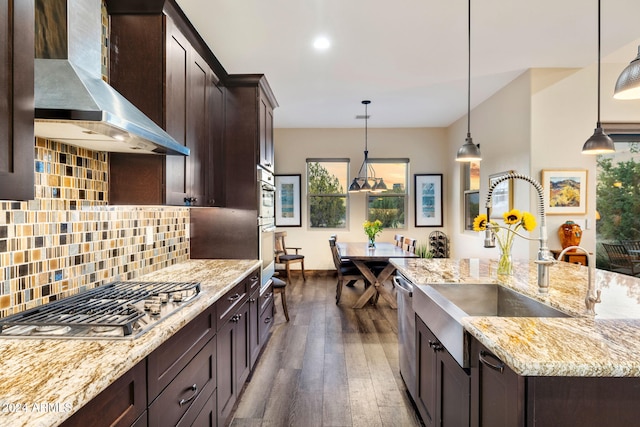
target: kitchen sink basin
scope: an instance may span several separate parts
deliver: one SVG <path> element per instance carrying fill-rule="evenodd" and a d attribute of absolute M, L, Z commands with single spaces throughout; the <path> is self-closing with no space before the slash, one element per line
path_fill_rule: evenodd
<path fill-rule="evenodd" d="M 514 317 L 571 317 L 565 313 L 536 300 L 497 284 L 445 284 L 416 285 L 417 292 L 414 292 L 413 305 L 417 314 L 460 365 L 465 368 L 469 368 L 469 342 L 470 338 L 463 328 L 462 317 L 479 316 Z"/>
<path fill-rule="evenodd" d="M 430 286 L 446 299 L 464 312 L 468 316 L 527 317 L 569 317 L 568 315 L 539 301 L 499 285 L 493 284 L 434 284 Z"/>

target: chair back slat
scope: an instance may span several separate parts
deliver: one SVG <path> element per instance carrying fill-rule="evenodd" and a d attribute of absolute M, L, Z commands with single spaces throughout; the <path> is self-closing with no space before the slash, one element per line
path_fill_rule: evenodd
<path fill-rule="evenodd" d="M 405 238 L 404 241 L 404 249 L 408 251 L 408 252 L 415 253 L 416 247 L 416 239 L 410 238 Z"/>

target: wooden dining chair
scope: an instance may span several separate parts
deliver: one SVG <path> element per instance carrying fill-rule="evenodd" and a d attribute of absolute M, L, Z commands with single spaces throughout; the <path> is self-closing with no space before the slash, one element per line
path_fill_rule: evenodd
<path fill-rule="evenodd" d="M 602 243 L 609 259 L 611 271 L 634 276 L 640 274 L 640 261 L 630 255 L 624 245 L 620 244 L 612 244 Z"/>
<path fill-rule="evenodd" d="M 303 248 L 297 247 L 287 247 L 285 242 L 286 232 L 282 231 L 283 232 L 275 232 L 275 264 L 284 264 L 287 274 L 287 281 L 290 282 L 290 264 L 300 263 L 303 280 L 306 281 L 304 266 L 304 255 L 298 253 Z M 295 251 L 295 253 L 291 253 L 288 251 Z"/>
<path fill-rule="evenodd" d="M 349 283 L 354 283 L 358 280 L 363 280 L 366 284 L 366 279 L 355 265 L 351 261 L 343 260 L 339 252 L 335 239 L 329 239 L 329 243 L 335 268 L 337 273 L 338 279 L 336 287 L 336 305 L 340 302 L 343 287 L 346 280 Z"/>
<path fill-rule="evenodd" d="M 396 246 L 403 247 L 404 236 L 400 234 L 396 234 L 394 237 L 394 241 Z"/>
<path fill-rule="evenodd" d="M 404 241 L 404 249 L 408 251 L 408 252 L 415 253 L 416 247 L 416 239 L 410 238 L 405 238 Z"/>

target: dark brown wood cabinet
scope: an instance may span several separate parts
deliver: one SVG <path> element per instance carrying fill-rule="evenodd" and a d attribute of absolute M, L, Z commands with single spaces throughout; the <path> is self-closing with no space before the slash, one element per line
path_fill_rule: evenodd
<path fill-rule="evenodd" d="M 249 326 L 249 345 L 251 369 L 254 367 L 260 353 L 268 337 L 273 320 L 273 310 L 274 310 L 272 285 L 270 284 L 261 289 L 260 286 L 256 286 L 249 298 L 250 325 Z"/>
<path fill-rule="evenodd" d="M 460 366 L 419 317 L 416 316 L 416 343 L 417 375 L 416 406 L 426 426 L 447 426 L 456 427 L 469 426 L 470 396 L 470 374 Z"/>
<path fill-rule="evenodd" d="M 0 176 L 0 199 L 11 200 L 29 200 L 34 198 L 34 4 L 33 0 L 0 0 Z"/>
<path fill-rule="evenodd" d="M 539 377 L 521 376 L 516 373 L 475 339 L 473 339 L 471 353 L 471 425 L 475 427 L 486 426 L 497 427 L 576 426 L 587 427 L 604 426 L 619 427 L 637 425 L 640 413 L 637 403 L 640 396 L 640 379 L 633 377 Z"/>
<path fill-rule="evenodd" d="M 181 19 L 180 13 L 169 4 L 168 11 L 174 18 L 166 14 L 116 14 L 111 16 L 110 84 L 179 142 L 190 149 L 190 156 L 148 156 L 114 153 L 110 154 L 110 203 L 115 204 L 160 204 L 210 206 L 219 205 L 223 198 L 217 194 L 222 191 L 217 175 L 222 173 L 221 163 L 224 95 L 217 76 L 174 19 Z"/>
<path fill-rule="evenodd" d="M 225 178 L 225 205 L 232 208 L 257 209 L 257 166 L 259 165 L 273 172 L 274 168 L 273 155 L 273 109 L 277 107 L 277 103 L 265 76 L 261 74 L 231 75 L 225 82 L 226 91 L 225 102 Z"/>
<path fill-rule="evenodd" d="M 63 427 L 86 426 L 96 426 L 127 427 L 132 425 L 139 426 L 146 425 L 146 419 L 143 415 L 147 408 L 146 387 L 146 360 L 143 360 L 122 376 L 63 423 Z"/>
<path fill-rule="evenodd" d="M 260 283 L 258 270 L 220 298 L 216 304 L 218 315 L 217 354 L 217 373 L 218 425 L 223 426 L 228 419 L 251 369 L 250 334 L 251 316 L 249 298 L 249 292 L 253 285 Z"/>

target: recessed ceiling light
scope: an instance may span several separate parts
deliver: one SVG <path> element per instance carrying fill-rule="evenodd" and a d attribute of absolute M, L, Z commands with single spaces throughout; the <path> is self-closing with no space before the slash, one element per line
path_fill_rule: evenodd
<path fill-rule="evenodd" d="M 329 39 L 327 37 L 323 36 L 319 36 L 314 40 L 313 45 L 315 49 L 320 50 L 325 50 L 329 48 L 331 44 Z"/>

